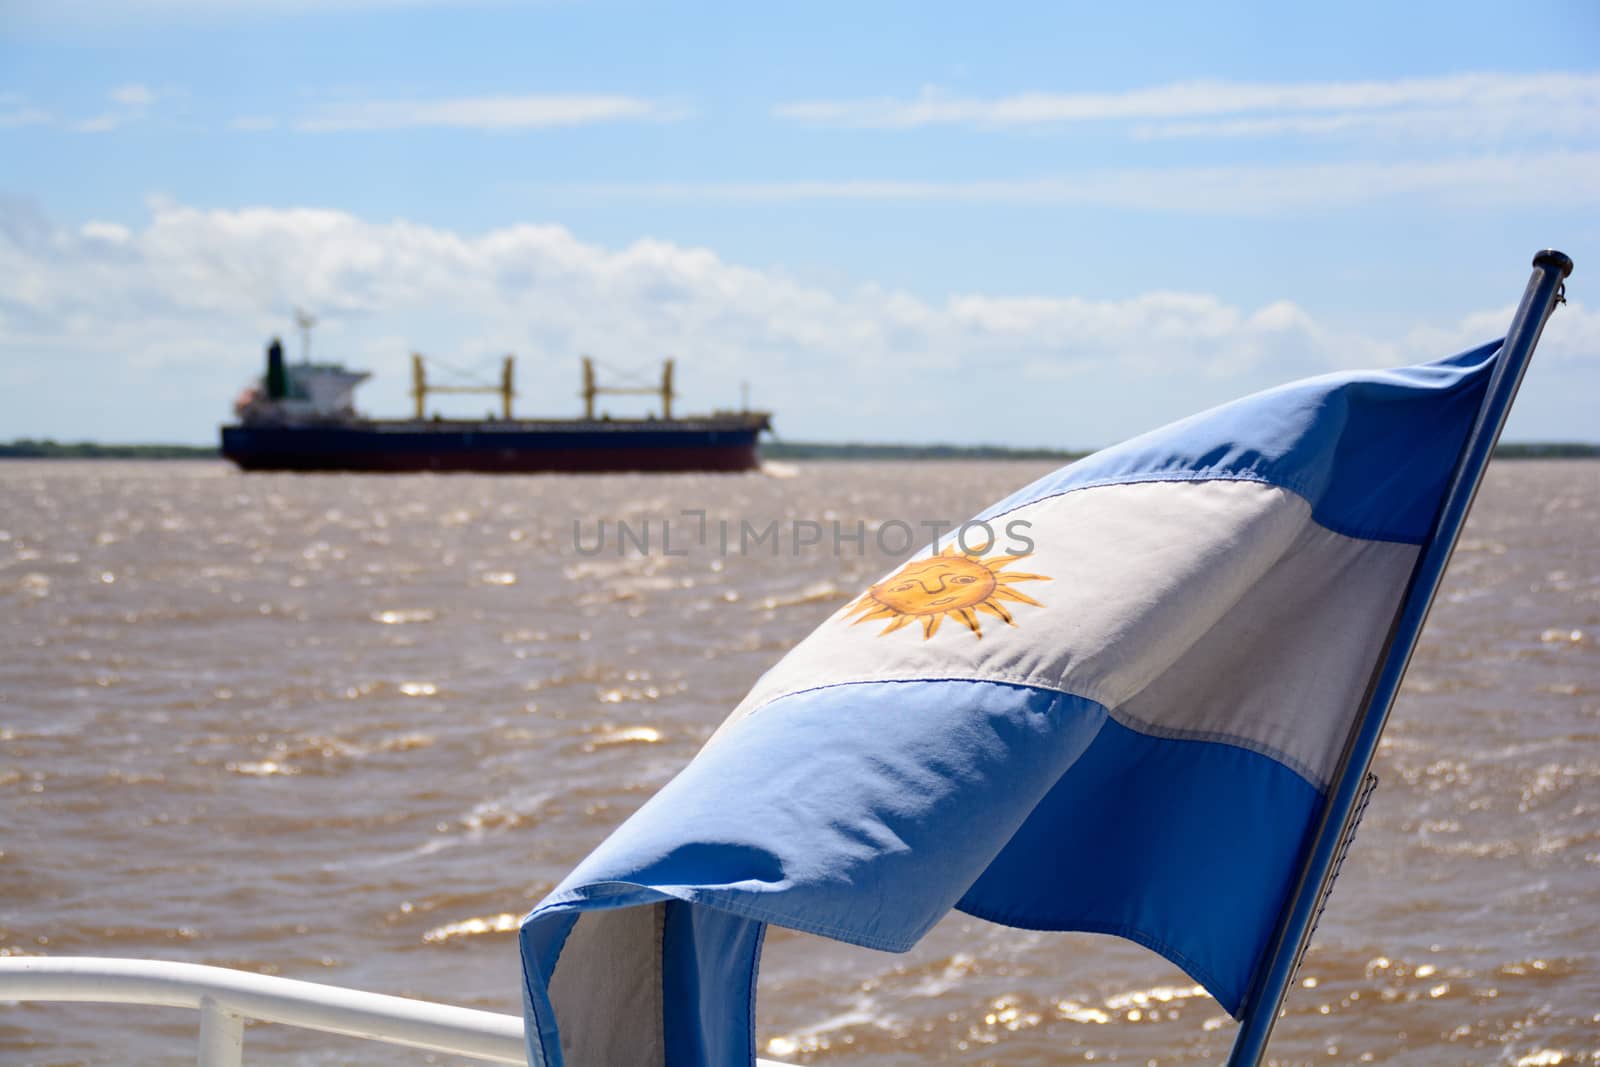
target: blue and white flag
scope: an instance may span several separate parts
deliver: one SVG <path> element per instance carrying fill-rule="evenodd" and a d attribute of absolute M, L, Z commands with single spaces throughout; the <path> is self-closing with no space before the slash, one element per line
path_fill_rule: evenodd
<path fill-rule="evenodd" d="M 756 966 L 768 922 L 882 950 L 907 951 L 951 908 L 1013 927 L 1114 933 L 1162 953 L 1236 1015 L 1292 884 L 1366 686 L 1493 369 L 1498 342 L 1438 363 L 1396 370 L 1332 375 L 1291 384 L 1205 412 L 1076 462 L 1019 491 L 977 517 L 998 531 L 1023 529 L 1032 546 L 943 544 L 912 559 L 836 612 L 767 673 L 691 763 L 595 851 L 525 919 L 521 933 L 530 1062 L 551 1067 L 677 1067 L 751 1064 Z"/>

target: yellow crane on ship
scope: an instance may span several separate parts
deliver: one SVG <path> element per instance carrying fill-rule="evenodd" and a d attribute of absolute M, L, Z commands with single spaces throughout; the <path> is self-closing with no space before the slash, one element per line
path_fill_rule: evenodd
<path fill-rule="evenodd" d="M 502 419 L 513 420 L 514 378 L 515 356 L 510 353 L 503 358 L 499 384 L 433 384 L 428 379 L 425 356 L 412 352 L 412 395 L 415 406 L 415 418 L 420 421 L 426 419 L 426 399 L 431 394 L 477 394 L 499 395 L 502 403 Z M 660 386 L 620 386 L 599 384 L 595 361 L 585 354 L 582 358 L 582 388 L 579 394 L 584 401 L 584 417 L 589 420 L 596 419 L 595 402 L 600 395 L 639 395 L 658 396 L 661 401 L 661 417 L 666 420 L 673 419 L 672 404 L 677 395 L 674 388 L 674 359 L 663 360 Z"/>

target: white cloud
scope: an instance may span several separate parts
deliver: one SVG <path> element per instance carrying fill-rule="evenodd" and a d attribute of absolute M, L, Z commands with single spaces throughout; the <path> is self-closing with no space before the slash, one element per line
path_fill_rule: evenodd
<path fill-rule="evenodd" d="M 85 239 L 102 241 L 114 244 L 125 244 L 132 238 L 132 233 L 129 228 L 121 224 L 99 221 L 90 221 L 80 227 L 79 232 Z"/>
<path fill-rule="evenodd" d="M 50 123 L 54 118 L 49 112 L 31 105 L 23 94 L 14 92 L 0 93 L 0 128 L 11 128 Z"/>
<path fill-rule="evenodd" d="M 1157 123 L 1136 125 L 1130 133 L 1135 140 L 1257 138 L 1357 134 L 1374 134 L 1390 140 L 1446 137 L 1454 140 L 1496 142 L 1524 138 L 1531 134 L 1558 137 L 1593 139 L 1600 130 L 1600 107 L 1527 108 L 1511 105 L 1495 107 L 1407 109 L 1398 111 L 1346 112 L 1324 115 L 1298 115 Z"/>
<path fill-rule="evenodd" d="M 0 128 L 11 128 L 24 126 L 45 124 L 51 122 L 53 118 L 50 113 L 40 109 L 27 106 L 22 106 L 0 110 Z"/>
<path fill-rule="evenodd" d="M 113 88 L 106 96 L 112 107 L 99 115 L 70 122 L 70 128 L 80 133 L 105 133 L 148 118 L 152 107 L 162 95 L 144 84 L 130 83 Z"/>
<path fill-rule="evenodd" d="M 113 113 L 103 113 L 91 118 L 76 120 L 71 123 L 71 130 L 82 133 L 103 133 L 112 131 L 122 125 L 126 120 L 124 116 Z"/>
<path fill-rule="evenodd" d="M 1592 131 L 1600 104 L 1600 74 L 1553 72 L 1529 74 L 1483 73 L 1357 82 L 1257 83 L 1198 81 L 1112 92 L 1030 92 L 995 98 L 962 97 L 929 86 L 912 99 L 811 100 L 779 104 L 773 114 L 789 120 L 850 127 L 899 128 L 950 125 L 994 128 L 1053 126 L 1097 122 L 1146 122 L 1137 132 L 1144 137 L 1203 136 L 1268 136 L 1288 133 L 1323 134 L 1369 128 L 1427 131 L 1448 136 L 1479 136 L 1487 126 L 1522 133 L 1565 133 L 1576 127 Z M 1257 117 L 1258 121 L 1214 123 L 1175 120 Z"/>
<path fill-rule="evenodd" d="M 129 24 L 147 25 L 152 19 L 213 22 L 223 18 L 270 16 L 274 17 L 371 12 L 397 8 L 493 7 L 505 0 L 150 0 L 132 5 L 123 0 L 9 0 L 8 14 L 14 13 L 18 20 L 46 24 L 87 24 L 99 28 Z"/>
<path fill-rule="evenodd" d="M 1316 164 L 1245 164 L 1209 167 L 1093 171 L 1048 178 L 945 181 L 880 180 L 603 184 L 568 189 L 590 195 L 672 200 L 761 201 L 851 200 L 1071 204 L 1214 215 L 1266 215 L 1346 206 L 1391 198 L 1427 196 L 1434 201 L 1474 208 L 1527 202 L 1559 188 L 1563 203 L 1574 205 L 1600 202 L 1600 151 L 1557 151 L 1545 153 L 1479 156 L 1417 162 L 1343 162 Z"/>
<path fill-rule="evenodd" d="M 686 116 L 684 109 L 660 102 L 621 95 L 542 95 L 490 96 L 434 100 L 379 100 L 333 104 L 294 123 L 297 129 L 311 132 L 446 127 L 485 130 L 509 130 L 563 127 L 622 121 L 672 121 Z"/>
<path fill-rule="evenodd" d="M 108 95 L 113 103 L 134 111 L 143 111 L 152 105 L 157 98 L 157 94 L 144 84 L 133 83 L 114 88 Z"/>
<path fill-rule="evenodd" d="M 583 242 L 558 226 L 517 225 L 471 235 L 405 221 L 375 223 L 325 209 L 206 211 L 158 202 L 142 229 L 97 222 L 69 231 L 15 208 L 0 210 L 0 275 L 15 280 L 0 293 L 0 361 L 44 377 L 32 391 L 0 390 L 0 422 L 18 432 L 207 439 L 243 380 L 257 373 L 264 338 L 286 330 L 295 304 L 319 313 L 318 351 L 378 371 L 365 405 L 378 413 L 405 411 L 405 356 L 411 347 L 458 363 L 518 352 L 524 412 L 571 414 L 577 354 L 633 365 L 678 355 L 688 408 L 735 404 L 740 380 L 751 381 L 756 399 L 778 406 L 778 426 L 790 437 L 1011 442 L 1068 446 L 1100 444 L 1265 385 L 1342 366 L 1392 364 L 1444 355 L 1495 336 L 1510 316 L 1503 308 L 1458 321 L 1427 320 L 1402 336 L 1376 336 L 1317 318 L 1289 300 L 1247 308 L 1203 292 L 1151 292 L 1095 301 L 1056 293 L 1016 298 L 969 292 L 934 301 L 872 284 L 830 289 L 727 262 L 709 250 L 646 239 L 615 250 Z M 1544 349 L 1584 376 L 1566 392 L 1592 396 L 1600 346 L 1600 317 L 1574 304 L 1551 326 Z M 94 424 L 63 426 L 40 420 L 74 403 L 103 413 Z"/>

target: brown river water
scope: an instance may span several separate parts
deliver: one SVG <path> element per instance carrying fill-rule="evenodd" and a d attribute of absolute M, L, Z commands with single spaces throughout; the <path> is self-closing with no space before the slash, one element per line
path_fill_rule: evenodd
<path fill-rule="evenodd" d="M 734 477 L 243 476 L 220 463 L 8 462 L 0 476 L 0 955 L 110 955 L 208 963 L 511 1012 L 519 1010 L 514 922 L 582 856 L 682 766 L 765 667 L 897 558 L 865 544 L 720 550 L 720 522 L 884 523 L 959 520 L 1049 468 L 1031 463 L 812 463 Z M 1600 1064 L 1600 462 L 1504 462 L 1492 468 L 1382 746 L 1378 790 L 1272 1046 L 1276 1063 Z M 1174 1064 L 1224 1060 L 1234 1026 L 1189 978 L 1150 952 L 1106 937 L 1012 931 L 954 914 L 909 955 L 884 954 L 775 930 L 768 940 L 758 1012 L 764 1056 L 816 1064 Z M 0 1064 L 193 1063 L 196 1016 L 180 1009 L 0 1004 Z M 247 1064 L 441 1063 L 445 1057 L 260 1024 L 246 1030 Z M 653 524 L 650 551 L 593 550 L 600 520 Z M 704 509 L 710 534 L 702 546 L 685 509 Z M 661 521 L 673 521 L 670 556 L 659 545 Z"/>

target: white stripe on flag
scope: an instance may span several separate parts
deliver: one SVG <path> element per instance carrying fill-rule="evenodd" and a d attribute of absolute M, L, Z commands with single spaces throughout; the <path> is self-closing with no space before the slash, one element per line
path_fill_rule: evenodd
<path fill-rule="evenodd" d="M 1045 576 L 1011 586 L 1040 604 L 1000 601 L 1016 623 L 978 614 L 982 635 L 947 617 L 930 637 L 916 623 L 885 633 L 893 614 L 862 622 L 847 604 L 764 675 L 719 731 L 790 693 L 853 682 L 941 678 L 1005 682 L 1066 692 L 1100 702 L 1123 724 L 1150 734 L 1231 742 L 1273 757 L 1323 788 L 1337 762 L 1340 746 L 1418 550 L 1413 545 L 1351 538 L 1316 524 L 1303 497 L 1257 481 L 1216 480 L 1129 483 L 1081 489 L 1024 506 L 994 524 L 1000 539 L 990 556 L 1006 552 L 1005 523 L 1025 519 L 1036 549 L 1004 569 Z"/>

